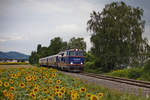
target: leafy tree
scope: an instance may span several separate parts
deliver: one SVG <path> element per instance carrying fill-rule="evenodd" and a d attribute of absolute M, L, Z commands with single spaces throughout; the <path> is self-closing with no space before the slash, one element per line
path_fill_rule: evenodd
<path fill-rule="evenodd" d="M 39 53 L 41 48 L 41 44 L 38 44 L 37 49 L 37 53 Z"/>
<path fill-rule="evenodd" d="M 85 43 L 84 38 L 78 38 L 72 37 L 74 38 L 71 38 L 68 44 L 68 48 L 71 49 L 78 48 L 76 49 L 81 49 L 85 51 L 86 49 L 86 41 Z"/>
<path fill-rule="evenodd" d="M 49 55 L 57 54 L 59 52 L 66 49 L 67 45 L 67 42 L 63 42 L 63 40 L 59 37 L 54 37 L 56 38 L 52 39 L 48 48 Z"/>
<path fill-rule="evenodd" d="M 91 42 L 93 43 L 92 52 L 99 60 L 98 60 L 100 65 L 98 66 L 103 66 L 103 70 L 108 71 L 109 71 L 115 68 L 115 66 L 130 65 L 134 64 L 138 64 L 142 61 L 141 58 L 145 58 L 145 55 L 143 55 L 146 51 L 147 40 L 142 38 L 142 34 L 144 30 L 144 26 L 145 22 L 141 17 L 143 16 L 143 10 L 138 7 L 136 8 L 127 5 L 123 2 L 113 2 L 113 3 L 106 5 L 102 12 L 96 12 L 94 11 L 91 13 L 90 20 L 88 20 L 87 25 L 88 25 L 87 30 L 92 32 Z"/>
<path fill-rule="evenodd" d="M 45 57 L 48 56 L 48 48 L 46 47 L 41 47 L 40 51 L 38 52 L 39 56 L 39 58 Z"/>
<path fill-rule="evenodd" d="M 30 64 L 37 64 L 38 62 L 39 56 L 36 51 L 32 51 L 31 53 L 31 57 L 30 55 L 29 60 Z"/>

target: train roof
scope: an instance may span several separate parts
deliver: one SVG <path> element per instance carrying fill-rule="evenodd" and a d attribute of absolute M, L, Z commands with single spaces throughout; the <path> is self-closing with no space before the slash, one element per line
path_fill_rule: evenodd
<path fill-rule="evenodd" d="M 59 55 L 50 55 L 52 56 L 43 57 L 45 58 L 40 58 L 40 60 L 45 59 L 52 57 L 55 57 Z"/>
<path fill-rule="evenodd" d="M 56 55 L 52 55 L 45 58 L 54 57 L 58 56 L 58 55 L 57 53 Z"/>
<path fill-rule="evenodd" d="M 67 51 L 84 51 L 81 49 L 70 49 L 68 50 L 64 50 Z"/>
<path fill-rule="evenodd" d="M 70 51 L 85 51 L 81 49 L 67 49 L 69 50 L 61 51 L 57 54 L 65 53 L 63 52 Z"/>
<path fill-rule="evenodd" d="M 40 60 L 45 59 L 52 57 L 55 57 L 67 51 L 85 51 L 81 49 L 67 49 L 69 50 L 62 51 L 55 55 L 48 56 L 43 58 L 38 59 Z"/>

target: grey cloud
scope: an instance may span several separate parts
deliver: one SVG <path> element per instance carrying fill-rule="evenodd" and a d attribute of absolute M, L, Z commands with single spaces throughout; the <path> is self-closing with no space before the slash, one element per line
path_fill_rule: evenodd
<path fill-rule="evenodd" d="M 84 37 L 88 45 L 88 50 L 91 46 L 90 41 L 90 34 L 86 30 L 87 25 L 86 24 L 90 17 L 90 13 L 94 10 L 96 11 L 100 11 L 104 8 L 105 4 L 112 2 L 112 0 L 0 0 L 0 40 L 4 42 L 0 42 L 0 50 L 7 50 L 5 51 L 14 50 L 24 52 L 30 54 L 31 51 L 36 49 L 37 44 L 41 43 L 42 45 L 47 46 L 49 45 L 51 39 L 55 37 L 60 36 L 65 41 L 69 41 L 70 38 L 75 37 Z M 143 17 L 146 21 L 146 31 L 145 36 L 149 38 L 150 40 L 149 31 L 147 27 L 150 23 L 149 12 L 148 14 L 149 8 L 148 1 L 134 0 L 125 0 L 125 2 L 131 5 L 138 6 L 142 7 L 145 10 L 144 17 Z M 8 38 L 8 36 L 11 37 L 24 37 L 19 39 L 16 39 L 12 40 L 12 38 Z M 116 1 L 118 0 L 113 0 Z"/>

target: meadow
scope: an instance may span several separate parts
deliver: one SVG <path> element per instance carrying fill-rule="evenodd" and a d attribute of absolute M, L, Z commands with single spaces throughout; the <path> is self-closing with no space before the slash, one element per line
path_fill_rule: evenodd
<path fill-rule="evenodd" d="M 12 68 L 0 69 L 0 100 L 33 100 L 31 99 L 40 100 L 149 100 L 150 98 L 145 98 L 141 96 L 135 96 L 128 94 L 123 94 L 116 91 L 113 91 L 103 87 L 85 83 L 80 80 L 80 79 L 65 75 L 55 69 L 50 68 L 38 67 L 35 67 L 31 68 Z"/>

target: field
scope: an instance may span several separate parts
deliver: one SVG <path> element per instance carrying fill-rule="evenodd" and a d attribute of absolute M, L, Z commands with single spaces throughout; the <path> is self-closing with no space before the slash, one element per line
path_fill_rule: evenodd
<path fill-rule="evenodd" d="M 0 65 L 0 69 L 15 68 L 32 68 L 37 66 L 27 65 Z"/>
<path fill-rule="evenodd" d="M 0 62 L 0 65 L 28 65 L 30 63 L 22 62 Z"/>
<path fill-rule="evenodd" d="M 81 81 L 77 78 L 71 77 L 63 74 L 55 69 L 40 67 L 41 68 L 36 67 L 32 67 L 31 65 L 5 66 L 0 65 L 0 100 L 33 100 L 31 99 L 40 100 L 150 100 L 147 98 L 137 96 L 133 96 L 129 94 L 122 94 L 118 92 L 109 90 L 109 89 L 98 86 L 96 86 L 92 84 L 88 84 Z"/>

